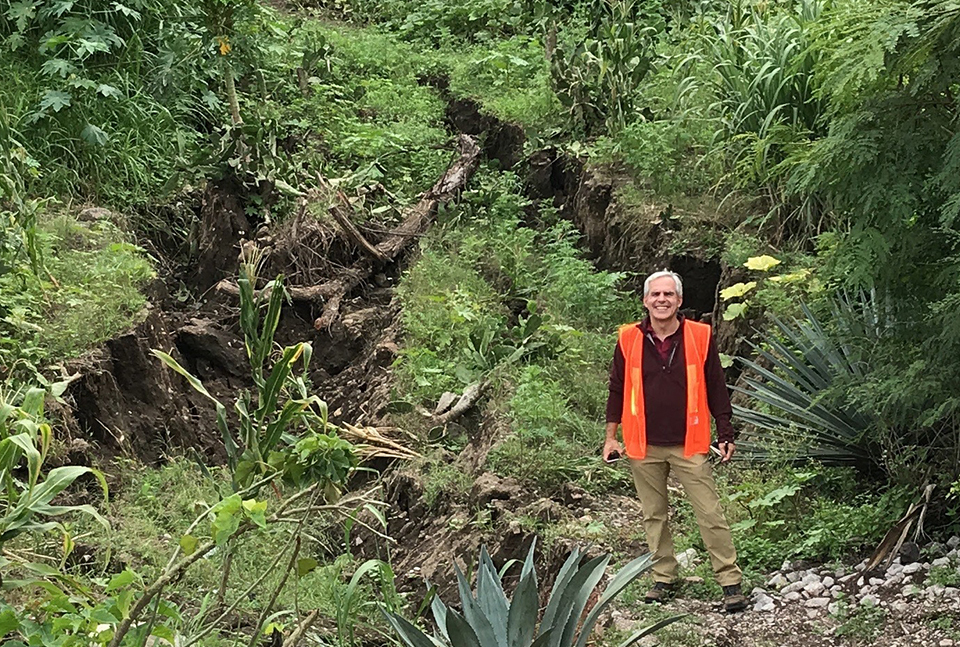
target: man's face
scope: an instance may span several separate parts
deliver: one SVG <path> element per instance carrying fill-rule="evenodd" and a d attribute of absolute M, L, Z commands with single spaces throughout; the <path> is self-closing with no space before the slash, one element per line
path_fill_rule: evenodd
<path fill-rule="evenodd" d="M 652 320 L 665 322 L 675 317 L 682 301 L 677 292 L 674 280 L 668 276 L 658 278 L 651 282 L 649 291 L 642 301 L 647 309 Z"/>

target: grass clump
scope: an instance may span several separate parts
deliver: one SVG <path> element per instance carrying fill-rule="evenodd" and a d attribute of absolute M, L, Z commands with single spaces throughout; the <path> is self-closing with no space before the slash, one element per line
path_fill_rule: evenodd
<path fill-rule="evenodd" d="M 42 220 L 37 233 L 47 272 L 35 277 L 14 273 L 0 275 L 0 312 L 7 314 L 0 326 L 6 327 L 8 360 L 13 364 L 20 358 L 39 362 L 55 361 L 78 356 L 136 322 L 146 302 L 140 288 L 154 276 L 152 263 L 142 249 L 128 241 L 128 237 L 113 222 L 103 219 L 92 222 L 81 222 L 73 215 L 64 213 Z"/>

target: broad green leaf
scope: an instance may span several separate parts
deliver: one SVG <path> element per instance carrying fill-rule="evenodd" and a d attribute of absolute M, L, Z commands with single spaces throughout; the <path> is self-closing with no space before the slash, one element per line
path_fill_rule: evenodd
<path fill-rule="evenodd" d="M 106 84 L 99 84 L 96 88 L 96 92 L 100 95 L 107 98 L 118 98 L 123 96 L 123 93 L 117 88 L 113 86 Z"/>
<path fill-rule="evenodd" d="M 481 642 L 481 641 L 470 622 L 462 615 L 456 611 L 448 608 L 446 620 L 446 627 L 452 645 L 459 647 L 497 647 L 497 643 L 492 637 L 492 629 L 488 636 L 488 640 Z"/>
<path fill-rule="evenodd" d="M 16 25 L 17 31 L 24 32 L 35 16 L 37 4 L 34 0 L 22 0 L 17 2 L 11 3 L 5 14 L 9 19 L 15 21 Z"/>
<path fill-rule="evenodd" d="M 138 579 L 136 574 L 132 571 L 128 569 L 124 569 L 122 572 L 112 577 L 105 590 L 108 593 L 125 587 L 136 581 Z"/>
<path fill-rule="evenodd" d="M 259 501 L 255 499 L 243 500 L 242 506 L 247 515 L 259 528 L 266 528 L 266 522 L 265 513 L 269 503 L 265 500 Z"/>
<path fill-rule="evenodd" d="M 301 558 L 297 560 L 296 568 L 297 568 L 297 576 L 302 577 L 308 574 L 317 568 L 319 564 L 318 560 L 311 558 Z"/>
<path fill-rule="evenodd" d="M 234 494 L 215 505 L 212 511 L 215 515 L 212 525 L 212 534 L 215 542 L 218 546 L 222 546 L 239 528 L 241 518 L 242 502 L 240 495 Z"/>
<path fill-rule="evenodd" d="M 749 258 L 744 264 L 745 267 L 751 270 L 760 271 L 767 271 L 781 263 L 781 261 L 769 255 L 763 255 Z"/>
<path fill-rule="evenodd" d="M 43 73 L 53 76 L 58 76 L 61 78 L 65 78 L 71 74 L 75 73 L 77 69 L 72 63 L 66 60 L 58 58 L 53 58 L 45 61 L 41 67 Z"/>
<path fill-rule="evenodd" d="M 13 609 L 4 605 L 5 608 L 0 609 L 0 638 L 2 638 L 19 627 L 20 623 Z"/>
<path fill-rule="evenodd" d="M 191 535 L 185 535 L 179 540 L 179 544 L 184 554 L 188 556 L 193 554 L 197 549 L 199 542 L 197 538 Z"/>
<path fill-rule="evenodd" d="M 507 629 L 508 647 L 527 647 L 532 641 L 536 626 L 535 621 L 538 611 L 539 597 L 535 577 L 529 573 L 524 573 L 513 595 L 508 614 Z"/>
<path fill-rule="evenodd" d="M 81 130 L 81 138 L 89 144 L 97 146 L 105 146 L 109 141 L 109 135 L 97 126 L 89 123 Z"/>
<path fill-rule="evenodd" d="M 52 109 L 55 113 L 71 105 L 72 97 L 69 93 L 55 90 L 46 90 L 44 93 L 40 103 L 40 110 Z"/>
<path fill-rule="evenodd" d="M 724 321 L 731 321 L 743 315 L 748 308 L 748 305 L 744 303 L 734 303 L 727 306 L 722 317 Z"/>
<path fill-rule="evenodd" d="M 726 301 L 734 298 L 738 298 L 742 297 L 757 286 L 756 282 L 752 281 L 747 283 L 737 283 L 726 288 L 720 291 L 720 295 L 722 300 Z"/>
<path fill-rule="evenodd" d="M 430 637 L 418 628 L 401 616 L 389 613 L 381 606 L 381 611 L 407 647 L 446 647 L 444 644 Z"/>

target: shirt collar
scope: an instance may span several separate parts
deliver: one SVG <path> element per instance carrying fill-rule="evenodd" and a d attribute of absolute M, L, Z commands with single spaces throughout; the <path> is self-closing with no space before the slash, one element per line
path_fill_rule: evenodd
<path fill-rule="evenodd" d="M 653 331 L 649 315 L 640 322 L 639 327 L 644 334 L 653 334 Z M 678 313 L 677 315 L 680 325 L 675 333 L 671 337 L 681 332 L 682 331 L 685 318 L 682 313 Z"/>

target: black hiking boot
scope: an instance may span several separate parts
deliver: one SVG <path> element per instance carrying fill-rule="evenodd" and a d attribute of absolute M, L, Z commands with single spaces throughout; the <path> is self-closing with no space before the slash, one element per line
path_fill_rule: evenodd
<path fill-rule="evenodd" d="M 732 613 L 743 611 L 748 605 L 748 599 L 743 595 L 740 584 L 736 584 L 722 587 L 723 597 L 723 603 L 725 612 Z"/>

